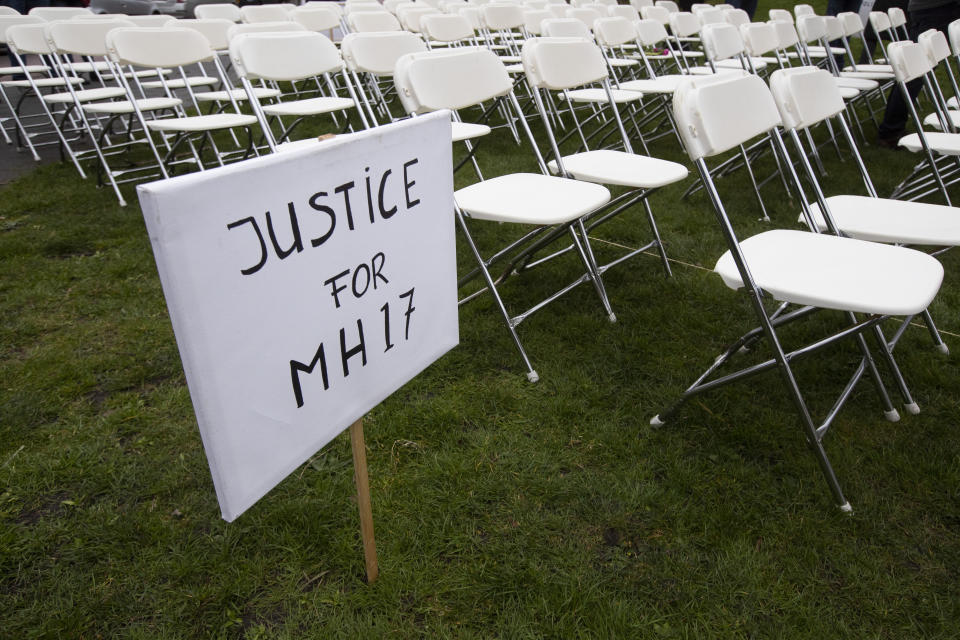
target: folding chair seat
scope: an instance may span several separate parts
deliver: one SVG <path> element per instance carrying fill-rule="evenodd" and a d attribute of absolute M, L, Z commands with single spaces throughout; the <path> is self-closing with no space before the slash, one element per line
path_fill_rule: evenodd
<path fill-rule="evenodd" d="M 162 177 L 169 177 L 168 167 L 190 165 L 202 171 L 206 168 L 201 156 L 204 146 L 209 145 L 215 156 L 216 163 L 221 166 L 228 157 L 226 153 L 221 153 L 211 134 L 216 131 L 227 131 L 239 128 L 246 129 L 249 145 L 241 153 L 244 157 L 253 151 L 253 137 L 250 127 L 257 124 L 257 117 L 232 111 L 203 115 L 189 115 L 179 108 L 175 117 L 148 120 L 138 106 L 130 81 L 121 75 L 122 82 L 156 160 Z M 219 73 L 224 76 L 217 54 L 206 37 L 195 29 L 165 27 L 161 28 L 124 28 L 111 30 L 106 36 L 107 50 L 113 63 L 118 65 L 157 69 L 170 68 L 180 69 L 181 79 L 185 75 L 182 68 L 202 62 L 211 61 Z M 180 144 L 185 142 L 191 153 L 187 158 L 177 159 L 176 153 Z M 157 134 L 166 151 L 165 158 L 161 156 L 151 134 Z M 199 138 L 202 146 L 198 149 L 194 144 L 194 138 Z M 188 84 L 183 90 L 192 94 L 192 89 Z M 165 90 L 167 97 L 175 97 L 170 90 Z"/>
<path fill-rule="evenodd" d="M 887 419 L 898 419 L 864 336 L 872 336 L 910 411 L 917 409 L 878 325 L 888 317 L 918 314 L 927 308 L 942 283 L 943 269 L 935 257 L 910 249 L 807 231 L 770 230 L 740 241 L 705 161 L 758 136 L 769 134 L 781 145 L 779 133 L 780 115 L 768 88 L 758 76 L 739 77 L 722 77 L 684 83 L 674 96 L 675 115 L 689 155 L 705 183 L 715 214 L 729 248 L 713 269 L 730 289 L 744 289 L 760 326 L 735 342 L 683 393 L 679 402 L 650 421 L 655 425 L 668 423 L 681 403 L 708 390 L 776 368 L 780 373 L 799 416 L 806 440 L 814 452 L 835 503 L 845 512 L 853 511 L 841 489 L 823 447 L 822 439 L 865 371 L 873 383 Z M 822 424 L 815 424 L 794 371 L 796 361 L 844 338 L 854 338 L 861 355 L 858 368 Z M 842 317 L 846 324 L 839 332 L 790 351 L 781 343 L 781 328 L 821 310 Z M 731 373 L 721 374 L 721 369 L 746 346 L 753 346 L 762 339 L 768 344 L 772 358 Z M 768 311 L 765 302 L 772 298 L 781 304 L 774 312 Z"/>
<path fill-rule="evenodd" d="M 356 111 L 364 129 L 369 126 L 351 81 L 345 72 L 341 56 L 335 45 L 323 34 L 312 32 L 300 33 L 253 33 L 236 36 L 230 43 L 230 57 L 248 95 L 248 99 L 259 119 L 270 148 L 275 151 L 278 144 L 286 141 L 295 127 L 307 117 L 341 112 L 345 121 L 345 128 L 350 126 L 348 111 Z M 272 82 L 294 82 L 312 79 L 325 94 L 318 97 L 286 100 L 264 105 L 258 100 L 251 81 L 260 79 Z M 337 75 L 349 94 L 349 98 L 339 96 L 332 80 L 333 75 Z M 267 117 L 276 118 L 281 124 L 280 135 L 274 136 Z M 292 117 L 294 122 L 288 125 L 283 124 L 282 117 Z"/>
<path fill-rule="evenodd" d="M 915 246 L 950 247 L 960 245 L 960 217 L 954 207 L 879 198 L 844 115 L 844 103 L 829 73 L 814 68 L 807 67 L 777 71 L 770 77 L 770 87 L 783 121 L 783 128 L 791 137 L 805 171 L 805 177 L 814 188 L 816 202 L 809 205 L 801 189 L 800 198 L 804 209 L 800 219 L 821 231 L 833 232 L 821 210 L 827 210 L 837 230 L 847 236 L 864 240 Z M 833 119 L 844 135 L 867 190 L 867 196 L 845 194 L 830 196 L 825 195 L 809 162 L 798 132 Z M 948 352 L 928 312 L 923 311 L 924 319 L 938 349 L 944 353 Z M 800 180 L 794 176 L 794 185 L 801 185 Z"/>
<path fill-rule="evenodd" d="M 642 201 L 653 238 L 648 244 L 597 268 L 601 274 L 608 268 L 653 247 L 659 253 L 666 273 L 670 276 L 670 268 L 648 198 L 655 189 L 686 179 L 688 172 L 685 166 L 676 163 L 634 153 L 609 82 L 608 69 L 601 50 L 595 43 L 575 38 L 533 38 L 524 43 L 522 54 L 528 84 L 533 88 L 535 101 L 555 159 L 547 164 L 552 173 L 590 182 L 625 187 L 630 189 L 614 201 L 615 211 L 623 211 Z M 581 150 L 571 154 L 562 154 L 545 105 L 549 92 L 567 91 L 599 83 L 608 97 L 599 116 L 605 116 L 616 130 L 606 141 L 607 148 L 591 150 L 580 122 L 575 122 L 582 143 Z M 611 217 L 602 214 L 597 223 L 587 222 L 588 232 Z"/>
<path fill-rule="evenodd" d="M 403 31 L 402 27 L 396 17 L 391 13 L 383 11 L 366 11 L 350 13 L 346 17 L 347 23 L 350 31 L 354 33 L 378 32 L 391 31 Z"/>
<path fill-rule="evenodd" d="M 247 5 L 240 8 L 241 21 L 245 23 L 280 22 L 292 20 L 290 14 L 283 6 L 275 4 L 270 4 L 266 5 Z"/>
<path fill-rule="evenodd" d="M 234 23 L 240 22 L 242 18 L 239 7 L 234 4 L 197 4 L 194 10 L 195 19 L 223 19 L 228 20 Z"/>
<path fill-rule="evenodd" d="M 392 78 L 396 63 L 404 54 L 427 51 L 426 45 L 419 35 L 403 31 L 395 32 L 347 33 L 340 44 L 341 55 L 352 76 L 360 98 L 372 123 L 376 125 L 378 121 L 377 113 L 381 119 L 389 122 L 395 119 L 389 104 L 393 97 Z"/>
<path fill-rule="evenodd" d="M 532 383 L 539 379 L 517 334 L 516 327 L 531 314 L 587 280 L 592 282 L 607 314 L 614 319 L 600 276 L 587 248 L 586 233 L 580 218 L 597 210 L 610 200 L 610 192 L 600 185 L 541 174 L 513 173 L 486 180 L 457 190 L 455 196 L 457 222 L 477 264 L 475 271 L 461 278 L 461 286 L 478 276 L 487 286 L 461 299 L 461 305 L 489 290 L 527 369 L 527 377 Z M 398 93 L 407 111 L 413 114 L 443 109 L 458 110 L 503 98 L 519 116 L 520 108 L 513 91 L 513 84 L 503 64 L 494 53 L 486 49 L 460 48 L 405 55 L 398 63 L 394 76 Z M 524 270 L 529 256 L 565 237 L 572 240 L 584 269 L 584 275 L 522 313 L 511 315 L 504 304 L 498 288 L 508 276 Z M 486 221 L 521 224 L 532 231 L 485 259 L 470 233 L 471 221 Z M 490 272 L 494 264 L 507 264 L 502 276 L 495 279 Z M 518 116 L 518 122 L 529 132 L 525 118 Z M 546 170 L 544 160 L 537 154 L 542 171 Z"/>
<path fill-rule="evenodd" d="M 186 28 L 196 30 L 206 37 L 213 50 L 218 52 L 226 50 L 228 46 L 227 32 L 235 23 L 227 19 L 219 18 L 209 18 L 207 19 L 184 19 L 171 21 L 166 25 L 175 28 Z M 141 86 L 145 89 L 161 89 L 165 87 L 172 90 L 181 89 L 188 85 L 192 87 L 207 87 L 214 86 L 220 83 L 220 77 L 208 75 L 205 69 L 199 65 L 200 75 L 189 75 L 185 78 L 174 78 L 140 82 Z M 202 6 L 222 6 L 220 5 L 198 5 Z"/>

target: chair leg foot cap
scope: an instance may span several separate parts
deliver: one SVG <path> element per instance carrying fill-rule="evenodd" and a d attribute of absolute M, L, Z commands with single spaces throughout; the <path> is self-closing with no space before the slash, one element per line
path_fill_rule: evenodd
<path fill-rule="evenodd" d="M 617 318 L 615 313 L 611 312 L 608 316 L 608 319 L 610 323 L 615 323 L 617 322 Z"/>
<path fill-rule="evenodd" d="M 942 343 L 936 346 L 936 347 L 938 351 L 939 351 L 945 355 L 949 355 L 950 351 L 949 352 L 949 348 L 946 344 Z"/>
<path fill-rule="evenodd" d="M 538 382 L 539 380 L 539 376 L 537 372 L 533 370 L 532 370 L 527 373 L 527 378 L 529 382 L 534 383 Z"/>
<path fill-rule="evenodd" d="M 884 416 L 888 421 L 893 422 L 898 422 L 900 419 L 900 415 L 896 409 L 892 409 L 888 411 L 884 411 Z"/>
<path fill-rule="evenodd" d="M 920 408 L 916 402 L 912 402 L 904 406 L 904 407 L 908 413 L 912 415 L 916 415 L 920 413 Z"/>
<path fill-rule="evenodd" d="M 650 419 L 649 424 L 654 427 L 662 427 L 665 423 L 658 414 L 654 416 L 654 417 Z"/>
<path fill-rule="evenodd" d="M 852 507 L 849 502 L 845 502 L 845 503 L 839 506 L 840 511 L 848 515 L 852 515 L 853 511 Z"/>

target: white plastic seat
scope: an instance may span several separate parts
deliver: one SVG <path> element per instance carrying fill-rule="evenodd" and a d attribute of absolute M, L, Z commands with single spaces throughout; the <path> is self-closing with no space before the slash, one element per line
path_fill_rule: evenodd
<path fill-rule="evenodd" d="M 540 225 L 552 225 L 563 224 L 592 212 L 608 202 L 610 197 L 609 191 L 603 187 L 540 174 L 518 173 L 489 179 L 457 190 L 455 196 L 457 205 L 473 219 Z"/>

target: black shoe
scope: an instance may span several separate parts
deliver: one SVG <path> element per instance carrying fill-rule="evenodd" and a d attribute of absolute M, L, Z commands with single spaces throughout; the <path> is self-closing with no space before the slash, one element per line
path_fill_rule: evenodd
<path fill-rule="evenodd" d="M 877 143 L 879 147 L 893 151 L 897 151 L 901 148 L 898 143 L 903 134 L 899 134 L 894 136 L 878 136 Z"/>

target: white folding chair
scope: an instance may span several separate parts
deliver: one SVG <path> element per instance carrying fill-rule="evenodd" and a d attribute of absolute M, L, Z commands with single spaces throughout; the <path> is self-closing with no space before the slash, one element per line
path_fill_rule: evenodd
<path fill-rule="evenodd" d="M 403 31 L 389 32 L 354 33 L 346 34 L 341 42 L 341 54 L 348 70 L 351 74 L 360 97 L 371 123 L 377 124 L 378 120 L 390 122 L 395 119 L 389 104 L 395 96 L 392 79 L 396 63 L 404 54 L 427 51 L 426 45 L 419 35 Z"/>
<path fill-rule="evenodd" d="M 245 150 L 239 151 L 242 158 L 254 152 L 251 127 L 257 124 L 256 116 L 226 111 L 220 113 L 203 115 L 189 115 L 179 107 L 177 117 L 148 120 L 138 105 L 137 96 L 126 76 L 121 74 L 120 78 L 146 136 L 163 178 L 169 177 L 170 171 L 174 166 L 192 166 L 199 170 L 206 170 L 202 157 L 205 145 L 210 145 L 216 164 L 223 165 L 230 155 L 221 152 L 212 136 L 213 132 L 242 128 L 246 130 L 249 142 Z M 220 75 L 225 75 L 216 53 L 205 36 L 194 29 L 165 27 L 161 28 L 125 28 L 112 30 L 106 36 L 107 49 L 112 62 L 121 66 L 131 66 L 161 71 L 165 68 L 177 68 L 184 83 L 183 92 L 192 93 L 184 68 L 202 62 L 212 62 Z M 188 157 L 180 159 L 176 155 L 179 145 L 186 143 L 190 152 Z M 165 148 L 165 156 L 161 156 L 152 134 L 156 134 Z M 166 97 L 175 97 L 168 87 L 163 87 Z M 199 149 L 194 143 L 194 138 L 201 141 Z"/>
<path fill-rule="evenodd" d="M 824 232 L 832 231 L 821 211 L 827 210 L 837 229 L 845 235 L 864 240 L 915 246 L 950 247 L 960 245 L 960 218 L 954 208 L 947 206 L 879 198 L 871 178 L 848 126 L 844 112 L 844 102 L 830 75 L 823 70 L 805 67 L 778 71 L 770 76 L 770 87 L 783 121 L 783 128 L 792 140 L 809 184 L 813 186 L 816 202 L 808 206 L 801 182 L 794 174 L 793 181 L 799 191 L 803 221 Z M 799 132 L 833 119 L 843 134 L 863 180 L 868 196 L 849 194 L 826 196 L 809 162 Z M 948 347 L 942 340 L 928 311 L 924 310 L 923 316 L 937 349 L 948 354 Z M 909 317 L 891 343 L 895 343 L 908 324 Z"/>
<path fill-rule="evenodd" d="M 253 33 L 240 35 L 232 39 L 230 45 L 230 57 L 245 89 L 250 103 L 260 123 L 270 150 L 276 151 L 279 144 L 286 142 L 293 130 L 308 117 L 339 112 L 344 116 L 344 132 L 350 128 L 349 112 L 356 111 L 364 129 L 369 125 L 351 81 L 345 71 L 341 55 L 330 39 L 319 33 L 308 32 L 304 33 Z M 262 105 L 251 81 L 263 79 L 270 82 L 296 82 L 306 80 L 313 81 L 321 96 L 279 101 L 272 104 Z M 335 74 L 351 97 L 341 97 L 333 80 Z M 280 124 L 280 131 L 275 136 L 269 119 L 275 119 Z M 289 118 L 293 121 L 286 125 L 282 118 Z"/>
<path fill-rule="evenodd" d="M 600 276 L 585 247 L 587 240 L 581 217 L 597 210 L 610 200 L 610 192 L 600 185 L 541 174 L 512 173 L 483 181 L 455 191 L 456 218 L 478 267 L 461 278 L 460 287 L 479 276 L 486 286 L 467 295 L 461 301 L 461 305 L 487 291 L 491 294 L 527 369 L 527 377 L 532 383 L 539 379 L 517 334 L 516 327 L 534 312 L 586 281 L 592 282 L 607 314 L 613 317 Z M 442 109 L 459 110 L 490 101 L 506 100 L 515 111 L 522 126 L 527 129 L 526 118 L 519 117 L 520 107 L 513 93 L 513 83 L 503 64 L 494 53 L 485 49 L 461 48 L 406 55 L 398 61 L 394 76 L 398 94 L 408 112 L 419 113 Z M 565 237 L 572 239 L 585 272 L 583 276 L 519 314 L 511 315 L 504 304 L 498 288 L 507 277 L 521 271 L 529 257 Z M 523 225 L 529 229 L 521 238 L 487 257 L 482 255 L 470 231 L 471 222 L 480 220 Z M 493 266 L 506 263 L 506 267 L 500 276 L 495 278 L 490 271 Z M 537 151 L 539 164 L 545 169 L 545 163 Z"/>
<path fill-rule="evenodd" d="M 597 268 L 601 274 L 611 267 L 642 252 L 654 249 L 659 253 L 665 272 L 670 276 L 671 270 L 648 198 L 656 189 L 685 179 L 688 174 L 686 167 L 676 163 L 634 153 L 629 137 L 621 119 L 614 91 L 609 82 L 608 68 L 600 48 L 594 43 L 578 38 L 533 38 L 523 44 L 522 55 L 527 82 L 534 91 L 534 98 L 555 159 L 547 164 L 552 173 L 580 180 L 627 188 L 626 192 L 615 198 L 605 210 L 584 223 L 588 233 L 617 214 L 626 211 L 639 202 L 643 203 L 652 238 L 649 243 Z M 571 154 L 563 154 L 545 105 L 545 98 L 553 92 L 568 92 L 599 83 L 607 98 L 603 104 L 596 102 L 598 118 L 605 117 L 614 131 L 606 136 L 605 148 L 591 150 L 578 120 L 576 124 L 582 143 L 581 150 Z"/>
<path fill-rule="evenodd" d="M 730 289 L 744 289 L 760 326 L 737 340 L 683 393 L 679 402 L 650 420 L 653 425 L 668 423 L 681 403 L 711 389 L 773 369 L 779 371 L 799 416 L 806 440 L 814 452 L 835 503 L 845 512 L 853 511 L 839 485 L 821 441 L 853 389 L 845 387 L 821 424 L 815 424 L 795 374 L 795 361 L 840 340 L 853 337 L 861 353 L 861 363 L 872 380 L 887 419 L 898 419 L 864 336 L 871 335 L 877 341 L 880 353 L 903 393 L 907 388 L 878 325 L 888 317 L 918 314 L 929 306 L 942 283 L 943 269 L 935 257 L 910 249 L 825 234 L 793 230 L 770 230 L 740 241 L 707 166 L 706 159 L 743 144 L 756 136 L 769 134 L 782 143 L 777 127 L 782 120 L 769 89 L 760 78 L 752 75 L 739 77 L 725 76 L 688 81 L 679 87 L 674 98 L 675 113 L 688 153 L 702 177 L 728 248 L 713 269 Z M 822 310 L 836 312 L 846 323 L 840 331 L 795 349 L 786 349 L 781 341 L 781 328 Z M 755 346 L 761 339 L 767 342 L 772 358 L 728 374 L 720 370 L 746 346 Z M 774 312 L 767 311 L 766 303 L 772 299 L 780 304 Z M 910 410 L 913 400 L 907 391 L 902 398 Z"/>

